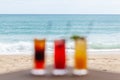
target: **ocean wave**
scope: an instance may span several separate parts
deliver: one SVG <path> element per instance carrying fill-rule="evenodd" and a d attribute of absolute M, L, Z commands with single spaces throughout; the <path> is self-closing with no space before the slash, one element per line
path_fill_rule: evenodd
<path fill-rule="evenodd" d="M 90 48 L 93 49 L 120 49 L 120 44 L 93 44 L 89 45 Z"/>
<path fill-rule="evenodd" d="M 0 54 L 4 54 L 9 55 L 14 54 L 18 55 L 16 54 L 25 54 L 30 55 L 34 53 L 34 43 L 33 42 L 19 41 L 20 42 L 5 43 L 0 43 Z M 107 50 L 120 49 L 120 44 L 108 44 L 110 45 L 106 44 L 97 44 L 93 43 L 95 44 L 88 44 L 88 50 L 95 50 L 93 51 L 100 50 Z M 66 43 L 66 51 L 69 55 L 70 54 L 74 53 L 74 50 L 75 46 L 73 41 L 69 41 L 67 42 Z M 46 45 L 46 53 L 50 54 L 54 53 L 54 42 L 47 42 Z"/>
<path fill-rule="evenodd" d="M 19 41 L 21 42 L 7 43 L 0 43 L 0 54 L 31 54 L 32 51 L 33 53 L 33 44 L 29 42 L 25 42 Z"/>

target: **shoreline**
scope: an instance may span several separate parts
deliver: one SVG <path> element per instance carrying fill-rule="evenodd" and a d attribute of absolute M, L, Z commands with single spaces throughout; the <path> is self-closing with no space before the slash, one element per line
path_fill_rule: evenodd
<path fill-rule="evenodd" d="M 98 50 L 91 49 L 89 50 L 88 48 L 87 53 L 90 54 L 96 54 L 100 55 L 113 54 L 120 54 L 120 49 L 104 49 L 100 50 L 102 49 Z M 30 53 L 0 53 L 0 55 L 33 55 L 34 52 Z M 74 54 L 74 50 L 66 50 L 66 54 L 67 54 L 70 55 L 68 54 L 73 55 Z M 47 56 L 48 55 L 52 55 L 53 53 L 53 51 L 46 51 Z"/>

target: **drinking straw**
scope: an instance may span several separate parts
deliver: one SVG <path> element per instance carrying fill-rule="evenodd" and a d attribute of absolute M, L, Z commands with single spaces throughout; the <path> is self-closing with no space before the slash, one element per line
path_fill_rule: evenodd
<path fill-rule="evenodd" d="M 89 27 L 93 25 L 90 23 L 88 27 L 88 31 L 86 31 L 86 36 L 84 37 L 75 36 L 73 37 L 75 40 L 75 48 L 74 61 L 74 67 L 73 74 L 76 75 L 81 76 L 82 75 L 86 75 L 88 73 L 87 68 L 87 43 L 85 37 L 88 37 L 88 34 L 90 34 L 90 30 L 93 28 Z"/>

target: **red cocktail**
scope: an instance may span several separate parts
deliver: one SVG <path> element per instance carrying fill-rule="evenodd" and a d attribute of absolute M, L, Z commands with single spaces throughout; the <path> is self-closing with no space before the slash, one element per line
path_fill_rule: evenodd
<path fill-rule="evenodd" d="M 64 75 L 65 74 L 66 62 L 65 48 L 65 40 L 55 40 L 54 43 L 55 43 L 54 47 L 55 45 L 54 56 L 54 67 L 55 69 L 53 73 L 57 75 Z"/>

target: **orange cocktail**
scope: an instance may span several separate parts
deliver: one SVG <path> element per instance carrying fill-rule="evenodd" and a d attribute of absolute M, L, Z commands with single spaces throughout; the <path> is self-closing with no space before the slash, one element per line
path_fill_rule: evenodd
<path fill-rule="evenodd" d="M 87 74 L 87 54 L 86 50 L 87 48 L 86 43 L 86 39 L 84 38 L 78 38 L 80 39 L 76 39 L 75 42 L 75 49 L 74 62 L 75 66 L 74 64 L 74 74 L 79 75 L 83 75 Z"/>
<path fill-rule="evenodd" d="M 42 74 L 44 74 L 45 62 L 45 39 L 41 40 L 35 39 L 34 42 L 34 48 L 35 52 L 34 57 L 34 71 L 33 69 L 32 73 L 37 75 Z"/>

